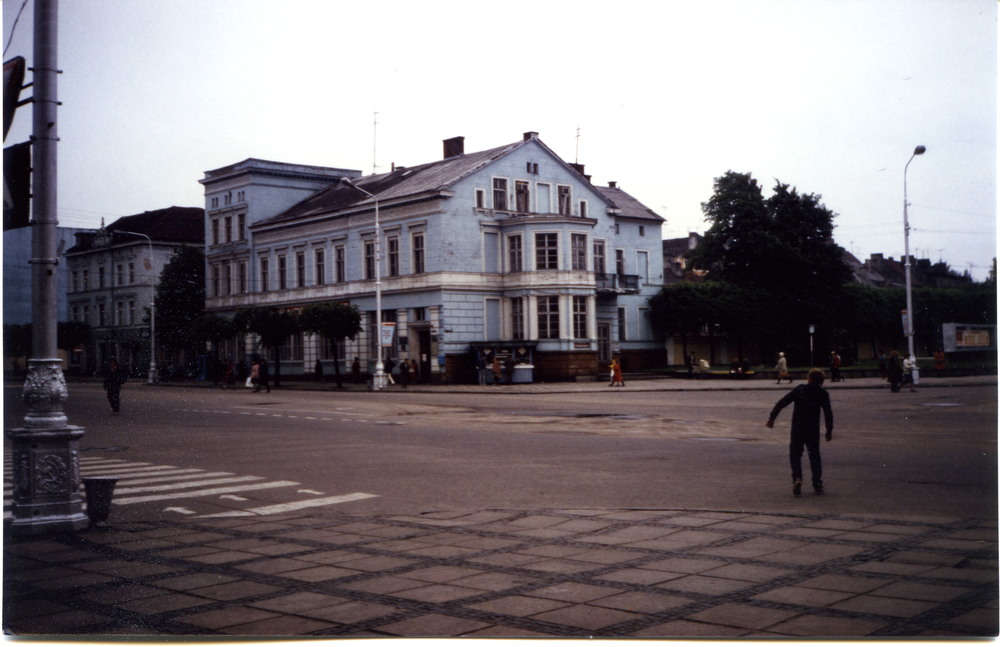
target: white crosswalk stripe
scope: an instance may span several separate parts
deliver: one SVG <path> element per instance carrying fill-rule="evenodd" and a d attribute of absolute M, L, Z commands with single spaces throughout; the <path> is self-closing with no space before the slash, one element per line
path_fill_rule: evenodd
<path fill-rule="evenodd" d="M 268 480 L 264 477 L 150 463 L 87 455 L 80 458 L 81 478 L 94 477 L 118 477 L 112 503 L 121 506 L 145 503 L 166 502 L 162 512 L 168 514 L 194 514 L 198 507 L 217 510 L 220 506 L 228 512 L 203 514 L 202 516 L 244 516 L 272 514 L 371 498 L 378 495 L 362 493 L 328 496 L 319 491 L 307 489 L 290 489 L 302 484 L 288 480 Z M 289 487 L 291 500 L 283 503 L 262 506 L 248 498 L 236 494 Z M 12 494 L 12 455 L 7 450 L 4 454 L 4 517 L 9 519 Z M 183 501 L 181 506 L 168 504 Z M 247 508 L 236 509 L 241 503 Z M 204 503 L 196 504 L 196 499 L 201 499 Z M 310 494 L 312 498 L 301 498 Z"/>

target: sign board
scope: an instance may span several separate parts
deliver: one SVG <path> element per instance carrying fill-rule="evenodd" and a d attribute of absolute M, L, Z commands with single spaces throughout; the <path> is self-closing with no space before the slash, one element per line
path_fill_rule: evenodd
<path fill-rule="evenodd" d="M 3 231 L 29 226 L 30 222 L 31 174 L 31 145 L 29 141 L 3 149 L 3 174 L 4 178 L 3 197 Z"/>
<path fill-rule="evenodd" d="M 943 350 L 946 352 L 981 351 L 996 349 L 996 327 L 991 325 L 971 325 L 952 323 L 944 323 L 942 327 Z"/>
<path fill-rule="evenodd" d="M 381 347 L 391 347 L 395 331 L 396 322 L 382 322 L 381 335 Z"/>
<path fill-rule="evenodd" d="M 24 81 L 26 61 L 23 57 L 18 56 L 4 63 L 3 70 L 3 136 L 5 141 L 19 103 L 20 94 Z"/>

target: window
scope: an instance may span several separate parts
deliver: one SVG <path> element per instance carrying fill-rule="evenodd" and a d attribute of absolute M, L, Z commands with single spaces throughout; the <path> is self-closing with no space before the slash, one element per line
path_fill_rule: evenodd
<path fill-rule="evenodd" d="M 518 181 L 515 184 L 516 211 L 520 213 L 527 213 L 530 211 L 529 190 L 529 186 L 528 182 Z"/>
<path fill-rule="evenodd" d="M 230 296 L 232 293 L 232 263 L 226 260 L 223 264 L 223 291 L 226 296 Z"/>
<path fill-rule="evenodd" d="M 413 309 L 413 315 L 414 321 L 422 322 L 427 320 L 427 316 L 426 307 L 417 307 Z"/>
<path fill-rule="evenodd" d="M 559 209 L 558 213 L 561 215 L 571 215 L 571 190 L 569 186 L 558 186 L 558 201 Z"/>
<path fill-rule="evenodd" d="M 329 339 L 321 335 L 320 337 L 321 359 L 330 360 L 346 358 L 346 344 L 344 339 L 336 340 Z"/>
<path fill-rule="evenodd" d="M 90 323 L 89 314 L 89 305 L 84 305 L 83 308 L 83 316 L 82 321 L 83 321 L 89 324 Z"/>
<path fill-rule="evenodd" d="M 219 220 L 216 218 L 211 220 L 211 235 L 212 245 L 219 245 Z"/>
<path fill-rule="evenodd" d="M 306 260 L 304 251 L 296 252 L 296 287 L 301 288 L 306 287 Z"/>
<path fill-rule="evenodd" d="M 134 299 L 133 300 L 128 301 L 128 324 L 133 325 L 137 322 L 136 318 L 135 303 Z"/>
<path fill-rule="evenodd" d="M 221 295 L 220 288 L 221 290 L 220 282 L 221 284 L 221 273 L 219 265 L 213 265 L 212 270 L 213 270 L 212 279 L 212 294 L 217 297 Z"/>
<path fill-rule="evenodd" d="M 375 245 L 374 241 L 367 241 L 364 243 L 365 257 L 365 279 L 375 279 Z"/>
<path fill-rule="evenodd" d="M 125 323 L 124 314 L 124 306 L 123 302 L 119 301 L 115 303 L 116 307 L 115 318 L 115 325 L 122 325 Z"/>
<path fill-rule="evenodd" d="M 283 290 L 287 288 L 287 260 L 285 255 L 279 255 L 277 258 L 277 269 L 278 289 Z"/>
<path fill-rule="evenodd" d="M 559 317 L 558 296 L 544 296 L 538 298 L 538 335 L 539 339 L 558 339 L 559 335 Z"/>
<path fill-rule="evenodd" d="M 616 249 L 615 252 L 616 272 L 619 276 L 625 274 L 625 267 L 624 250 L 620 249 Z"/>
<path fill-rule="evenodd" d="M 116 285 L 120 286 L 124 285 L 124 268 L 123 264 L 119 263 L 116 266 Z"/>
<path fill-rule="evenodd" d="M 247 264 L 244 262 L 239 262 L 238 268 L 239 294 L 247 294 Z"/>
<path fill-rule="evenodd" d="M 626 315 L 624 307 L 618 307 L 618 341 L 622 342 L 626 341 Z"/>
<path fill-rule="evenodd" d="M 507 210 L 507 180 L 503 178 L 493 178 L 493 209 L 496 210 L 503 211 Z"/>
<path fill-rule="evenodd" d="M 237 201 L 240 202 L 244 202 L 245 200 L 245 192 L 240 190 L 237 194 Z"/>
<path fill-rule="evenodd" d="M 587 314 L 587 296 L 573 296 L 573 334 L 575 339 L 588 339 Z"/>
<path fill-rule="evenodd" d="M 266 292 L 269 290 L 269 261 L 265 258 L 261 258 L 259 262 L 260 272 L 260 292 Z"/>
<path fill-rule="evenodd" d="M 237 215 L 237 238 L 241 241 L 246 240 L 246 214 L 242 213 Z"/>
<path fill-rule="evenodd" d="M 511 331 L 512 339 L 517 340 L 521 340 L 525 339 L 524 316 L 524 301 L 523 297 L 513 297 L 511 300 Z"/>
<path fill-rule="evenodd" d="M 72 291 L 75 292 L 79 291 L 78 278 L 78 272 L 73 270 L 72 275 Z"/>
<path fill-rule="evenodd" d="M 315 259 L 315 279 L 316 285 L 323 285 L 325 282 L 325 259 L 324 250 L 320 249 L 314 251 Z"/>
<path fill-rule="evenodd" d="M 617 236 L 620 232 L 620 227 L 619 223 L 615 223 L 614 230 L 614 232 Z"/>
<path fill-rule="evenodd" d="M 84 291 L 88 290 L 88 280 L 89 270 L 82 270 L 82 288 Z"/>
<path fill-rule="evenodd" d="M 540 234 L 535 234 L 536 270 L 554 270 L 558 269 L 558 235 L 554 233 Z"/>
<path fill-rule="evenodd" d="M 387 238 L 388 256 L 388 272 L 389 276 L 394 277 L 399 275 L 399 239 L 395 237 Z"/>
<path fill-rule="evenodd" d="M 131 285 L 135 283 L 135 266 L 134 262 L 128 262 L 128 284 Z"/>
<path fill-rule="evenodd" d="M 72 320 L 75 321 L 80 321 L 79 316 L 79 307 L 77 306 L 73 306 L 72 309 Z"/>
<path fill-rule="evenodd" d="M 98 288 L 102 290 L 105 286 L 105 268 L 101 265 L 98 269 Z"/>
<path fill-rule="evenodd" d="M 644 236 L 644 226 L 639 225 L 639 236 Z"/>
<path fill-rule="evenodd" d="M 98 303 L 98 325 L 103 327 L 105 324 L 105 303 Z"/>
<path fill-rule="evenodd" d="M 572 268 L 574 270 L 586 271 L 587 267 L 587 238 L 586 234 L 571 234 L 571 246 Z"/>
<path fill-rule="evenodd" d="M 304 356 L 303 335 L 300 333 L 295 333 L 287 339 L 283 345 L 279 349 L 280 359 L 284 361 L 301 361 Z"/>
<path fill-rule="evenodd" d="M 232 243 L 232 217 L 227 215 L 224 219 L 224 234 L 226 243 Z"/>
<path fill-rule="evenodd" d="M 585 219 L 588 215 L 588 203 L 582 199 L 579 203 L 579 216 Z"/>
<path fill-rule="evenodd" d="M 475 205 L 477 209 L 485 209 L 485 193 L 483 189 L 475 189 Z"/>
<path fill-rule="evenodd" d="M 605 245 L 604 241 L 595 241 L 593 247 L 593 253 L 594 271 L 598 274 L 606 274 Z"/>
<path fill-rule="evenodd" d="M 219 206 L 219 202 L 218 197 L 215 197 L 211 199 L 211 208 L 216 208 Z"/>
<path fill-rule="evenodd" d="M 526 173 L 538 175 L 538 163 L 526 162 Z"/>
<path fill-rule="evenodd" d="M 521 235 L 508 236 L 509 264 L 509 272 L 519 272 L 523 271 L 523 260 L 522 237 Z"/>
<path fill-rule="evenodd" d="M 341 283 L 345 281 L 345 246 L 337 246 L 335 249 L 335 280 L 337 283 Z"/>
<path fill-rule="evenodd" d="M 413 234 L 413 273 L 421 273 L 425 272 L 424 247 L 424 233 Z"/>

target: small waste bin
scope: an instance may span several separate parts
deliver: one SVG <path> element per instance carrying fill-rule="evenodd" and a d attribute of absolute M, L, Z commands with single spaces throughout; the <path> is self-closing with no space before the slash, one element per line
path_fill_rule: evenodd
<path fill-rule="evenodd" d="M 514 366 L 513 383 L 533 383 L 533 365 L 527 364 L 517 364 Z"/>
<path fill-rule="evenodd" d="M 87 512 L 91 527 L 102 525 L 109 516 L 114 489 L 118 479 L 117 477 L 86 477 L 82 479 L 86 494 Z"/>

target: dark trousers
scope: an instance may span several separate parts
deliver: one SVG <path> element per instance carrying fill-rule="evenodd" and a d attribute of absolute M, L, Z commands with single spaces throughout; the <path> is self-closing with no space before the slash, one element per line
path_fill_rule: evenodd
<path fill-rule="evenodd" d="M 807 448 L 813 486 L 822 486 L 822 469 L 819 442 L 819 437 L 811 438 L 793 437 L 792 437 L 789 448 L 789 455 L 793 481 L 801 481 L 803 475 L 801 461 L 803 450 Z"/>
<path fill-rule="evenodd" d="M 112 387 L 107 390 L 107 398 L 109 402 L 113 412 L 119 412 L 120 408 L 120 387 Z"/>

